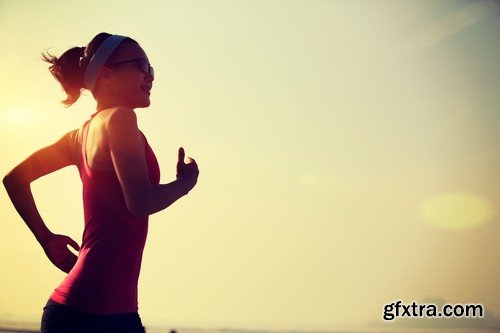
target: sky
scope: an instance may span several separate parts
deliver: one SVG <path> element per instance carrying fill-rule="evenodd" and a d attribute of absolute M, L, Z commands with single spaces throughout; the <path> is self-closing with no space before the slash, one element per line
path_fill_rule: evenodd
<path fill-rule="evenodd" d="M 0 173 L 4 175 L 33 152 L 54 142 L 67 132 L 80 126 L 96 109 L 90 92 L 69 109 L 62 106 L 63 92 L 40 59 L 40 52 L 48 49 L 57 56 L 73 46 L 84 46 L 100 31 L 130 36 L 142 44 L 156 73 L 149 109 L 136 109 L 139 124 L 159 160 L 162 184 L 174 180 L 177 150 L 181 145 L 199 164 L 200 174 L 196 188 L 168 209 L 151 215 L 139 286 L 139 312 L 145 325 L 217 327 L 319 329 L 361 326 L 382 320 L 383 305 L 397 300 L 422 302 L 430 298 L 450 303 L 482 303 L 490 315 L 500 318 L 499 260 L 500 250 L 500 176 L 499 127 L 500 85 L 500 2 L 491 1 L 328 1 L 234 0 L 146 1 L 135 2 L 0 0 Z M 64 277 L 50 262 L 9 201 L 6 191 L 0 191 L 1 230 L 0 235 L 0 319 L 38 320 L 50 293 Z M 69 167 L 32 182 L 31 187 L 41 216 L 53 232 L 69 235 L 80 243 L 83 229 L 82 187 L 76 167 Z"/>

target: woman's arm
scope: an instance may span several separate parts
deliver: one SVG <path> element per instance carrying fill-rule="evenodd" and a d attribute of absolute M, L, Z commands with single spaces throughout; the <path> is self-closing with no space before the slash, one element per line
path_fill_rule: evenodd
<path fill-rule="evenodd" d="M 45 175 L 60 169 L 66 166 L 76 164 L 75 157 L 75 153 L 73 149 L 77 131 L 76 129 L 67 133 L 63 136 L 55 143 L 39 150 L 18 165 L 7 174 L 3 179 L 3 183 L 14 206 L 21 217 L 25 222 L 43 248 L 50 260 L 58 267 L 64 271 L 69 271 L 76 258 L 62 243 L 68 243 L 78 250 L 78 244 L 66 236 L 58 235 L 53 234 L 48 228 L 41 217 L 37 209 L 30 187 L 31 182 Z"/>
<path fill-rule="evenodd" d="M 148 175 L 145 157 L 144 145 L 140 138 L 136 115 L 133 110 L 125 108 L 118 108 L 110 114 L 106 129 L 110 154 L 116 173 L 122 189 L 128 210 L 136 216 L 150 215 L 166 208 L 181 197 L 185 195 L 195 186 L 199 172 L 195 161 L 191 159 L 188 163 L 184 163 L 184 151 L 180 148 L 177 179 L 169 184 L 152 185 Z"/>

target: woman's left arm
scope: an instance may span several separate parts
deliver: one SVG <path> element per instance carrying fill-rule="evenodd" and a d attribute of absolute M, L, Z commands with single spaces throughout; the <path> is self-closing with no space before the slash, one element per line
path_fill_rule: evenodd
<path fill-rule="evenodd" d="M 67 166 L 76 164 L 76 136 L 79 130 L 74 130 L 65 134 L 56 142 L 35 152 L 9 172 L 3 179 L 3 183 L 14 206 L 21 217 L 25 222 L 45 251 L 51 261 L 58 267 L 64 271 L 69 271 L 70 266 L 59 261 L 65 251 L 59 250 L 57 254 L 51 254 L 47 253 L 48 248 L 55 247 L 47 245 L 53 241 L 55 236 L 59 236 L 57 243 L 61 243 L 62 240 L 66 239 L 68 244 L 79 246 L 67 236 L 55 235 L 48 228 L 41 217 L 37 209 L 30 187 L 30 183 L 43 176 Z M 70 254 L 64 253 L 64 259 Z M 66 248 L 69 253 L 72 253 Z"/>

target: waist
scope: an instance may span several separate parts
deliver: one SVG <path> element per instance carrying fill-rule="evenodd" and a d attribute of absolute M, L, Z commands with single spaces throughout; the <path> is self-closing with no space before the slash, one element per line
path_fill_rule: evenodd
<path fill-rule="evenodd" d="M 131 318 L 138 317 L 138 311 L 126 312 L 121 312 L 107 315 L 89 312 L 81 310 L 65 304 L 54 301 L 52 298 L 49 298 L 46 304 L 43 309 L 45 311 L 47 310 L 52 311 L 56 311 L 61 314 L 63 313 L 76 315 L 83 319 L 84 318 L 104 319 L 109 318 L 117 317 L 130 316 Z"/>
<path fill-rule="evenodd" d="M 76 264 L 54 292 L 51 297 L 54 301 L 88 312 L 102 314 L 137 311 L 137 287 L 140 271 L 143 251 L 147 235 L 147 217 L 145 221 L 112 219 L 108 221 L 94 221 L 90 225 L 86 225 L 82 244 Z"/>

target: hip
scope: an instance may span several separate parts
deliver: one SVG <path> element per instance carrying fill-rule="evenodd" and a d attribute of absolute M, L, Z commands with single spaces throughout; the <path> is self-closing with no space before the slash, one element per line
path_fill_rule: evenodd
<path fill-rule="evenodd" d="M 60 333 L 64 332 L 83 333 L 111 333 L 115 332 L 126 333 L 145 333 L 139 314 L 135 312 L 118 313 L 109 315 L 103 315 L 91 313 L 79 310 L 63 304 L 61 304 L 49 299 L 43 310 L 41 322 L 41 333 Z"/>

